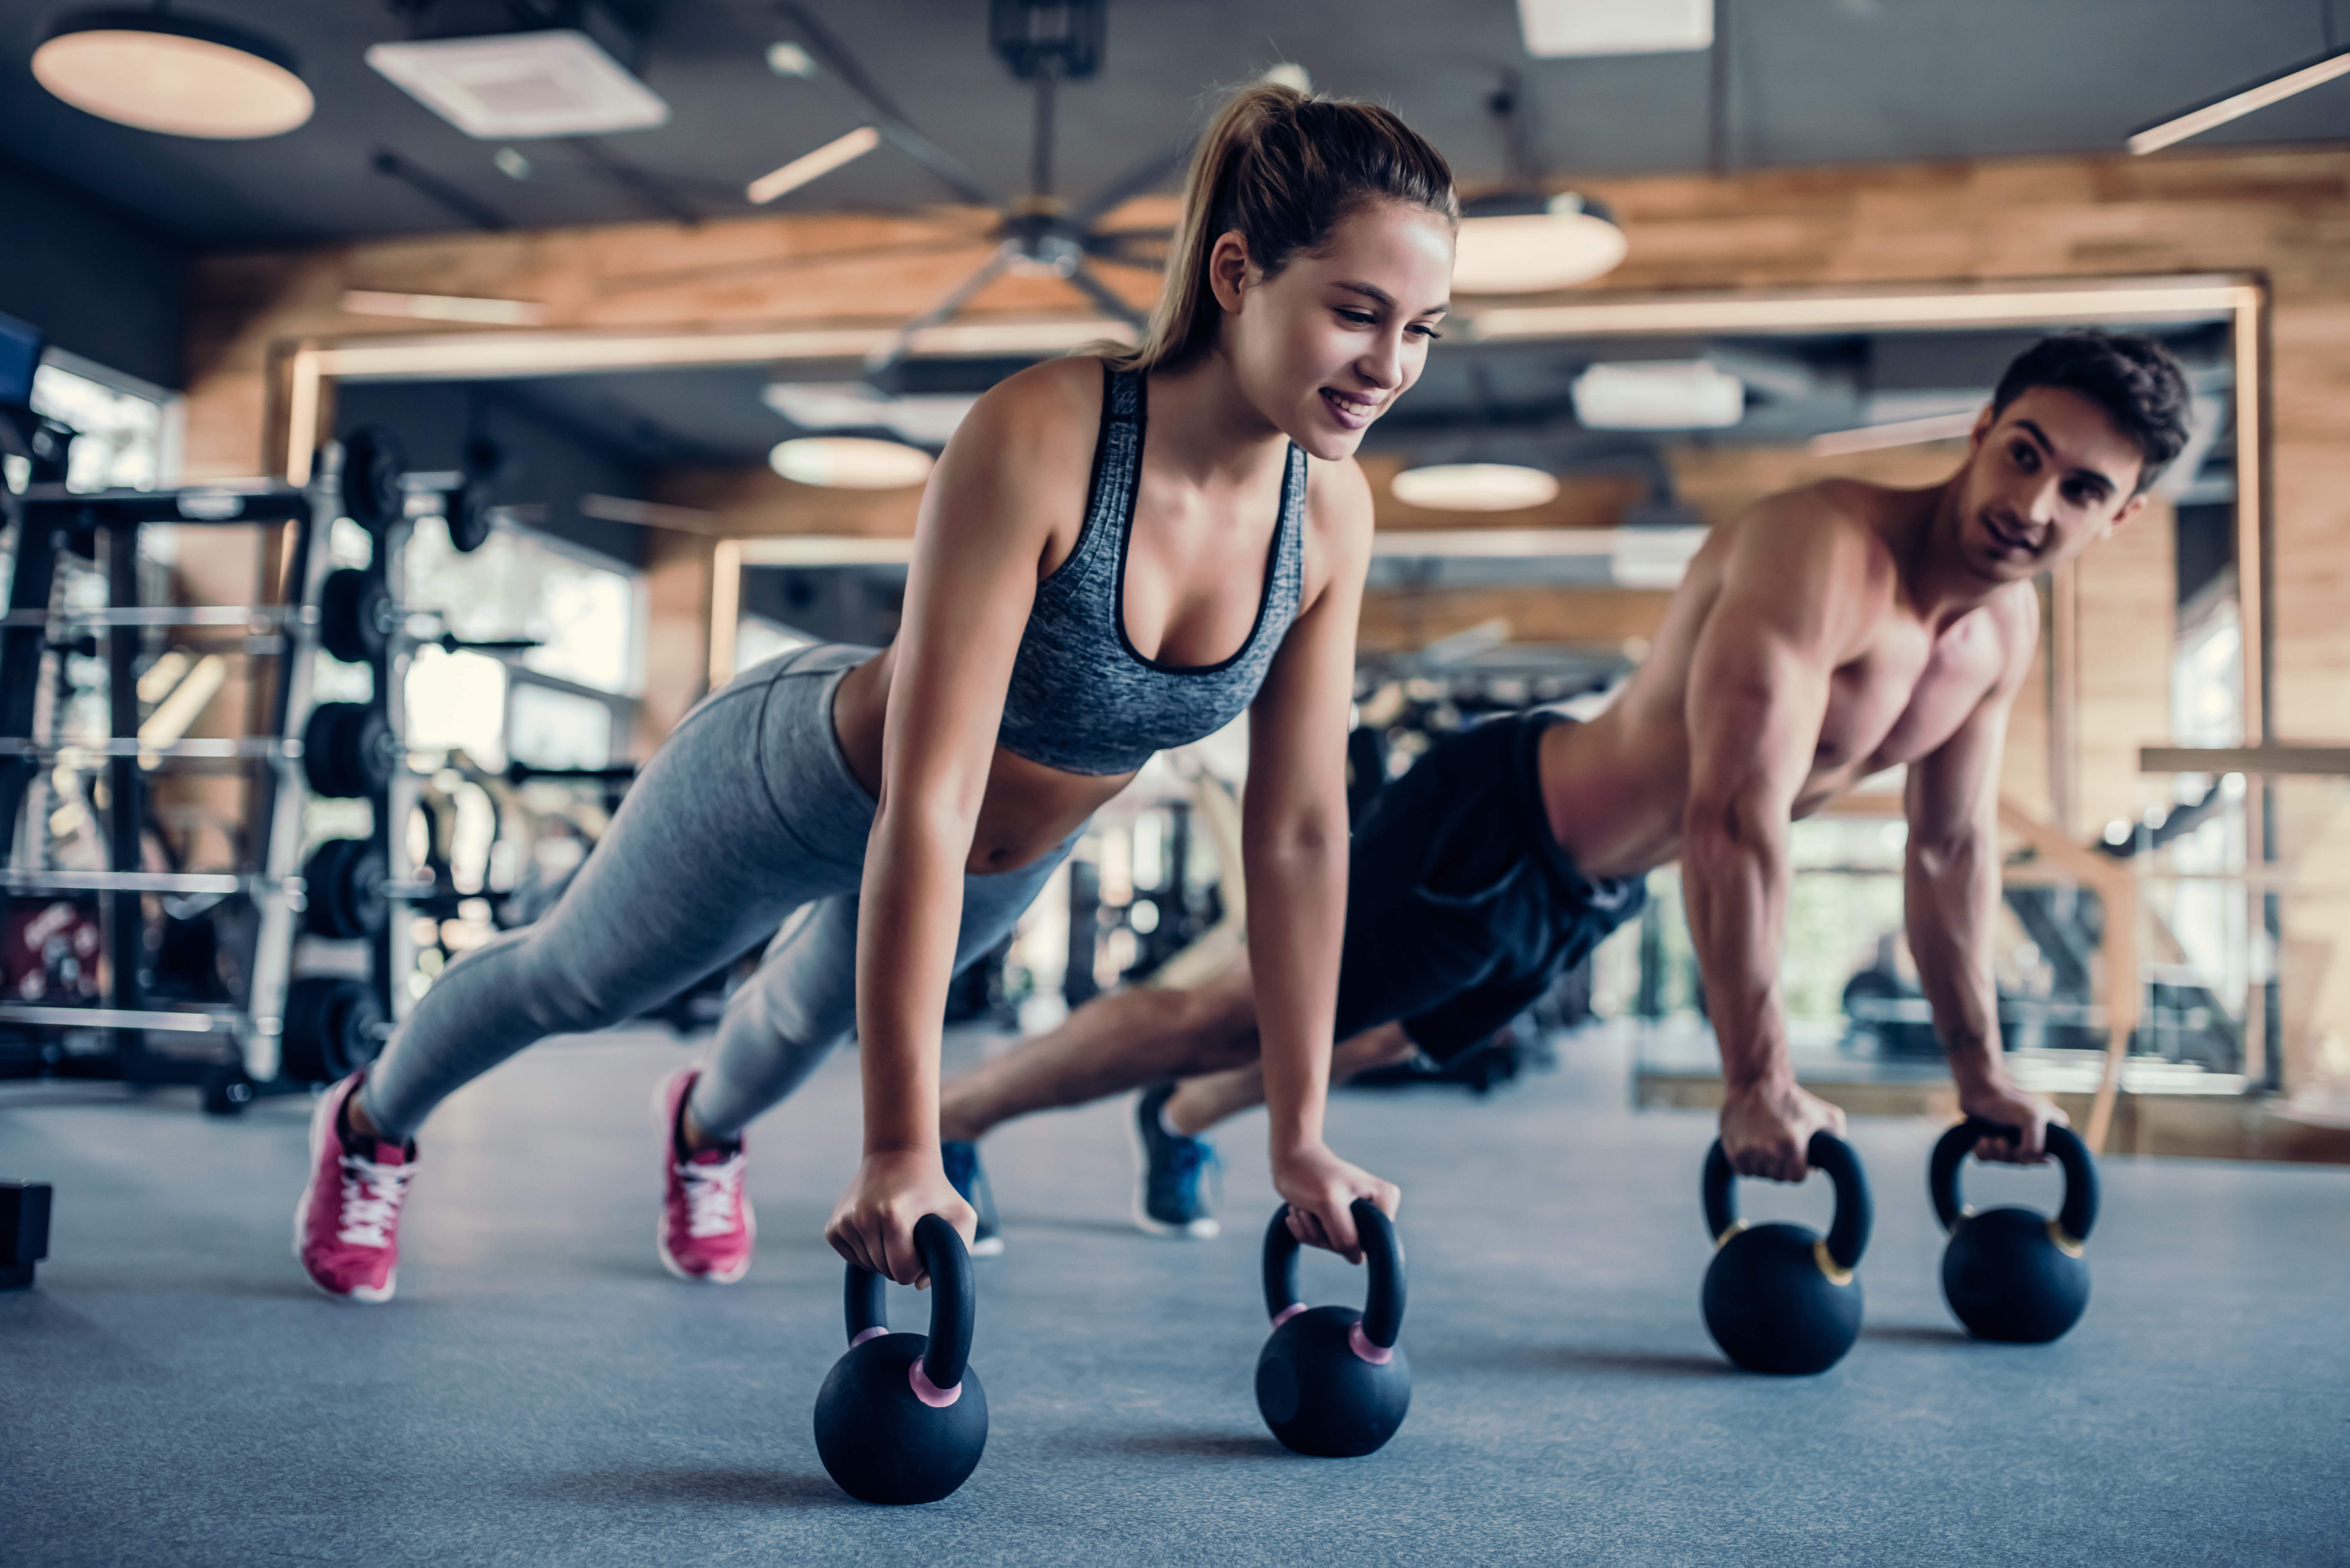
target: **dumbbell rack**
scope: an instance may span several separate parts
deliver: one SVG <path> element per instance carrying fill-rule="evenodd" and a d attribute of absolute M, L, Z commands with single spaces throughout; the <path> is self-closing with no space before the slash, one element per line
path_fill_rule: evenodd
<path fill-rule="evenodd" d="M 327 544 L 335 519 L 352 511 L 373 513 L 380 556 L 405 542 L 396 487 L 354 504 L 340 445 L 328 443 L 306 489 L 265 480 L 163 492 L 69 492 L 61 483 L 33 483 L 17 501 L 19 548 L 0 646 L 0 824 L 15 824 L 36 773 L 68 751 L 106 757 L 109 868 L 101 871 L 10 866 L 11 846 L 0 841 L 0 896 L 98 892 L 106 954 L 98 1006 L 0 1002 L 0 1024 L 36 1032 L 110 1031 L 112 1050 L 87 1054 L 44 1049 L 48 1070 L 74 1075 L 202 1085 L 207 1111 L 233 1114 L 258 1095 L 304 1091 L 316 1077 L 286 1073 L 284 1033 L 295 946 L 308 892 L 299 868 L 307 798 L 303 737 L 314 715 L 313 672 L 320 640 L 320 592 L 331 567 Z M 147 628 L 244 628 L 247 651 L 276 656 L 264 733 L 236 738 L 141 742 L 136 662 Z M 138 604 L 137 541 L 140 524 L 283 526 L 287 534 L 279 603 L 247 607 L 148 607 Z M 247 869 L 215 873 L 151 873 L 141 867 L 145 818 L 142 758 L 239 762 L 250 770 L 245 820 Z M 235 1004 L 167 1003 L 147 994 L 143 896 L 244 898 L 256 914 L 242 997 Z M 91 637 L 104 644 L 111 712 L 108 742 L 67 743 L 35 732 L 46 653 Z M 374 803 L 390 897 L 413 879 L 398 825 L 414 806 L 415 783 L 397 763 L 404 752 L 400 690 L 406 652 L 391 649 L 375 668 L 390 784 Z M 109 606 L 102 610 L 57 609 L 51 602 L 58 555 L 66 546 L 106 564 Z M 215 1035 L 234 1048 L 208 1060 L 149 1049 L 148 1032 Z M 400 921 L 389 920 L 371 964 L 380 1001 L 408 939 Z M 61 459 L 34 478 L 54 482 Z"/>

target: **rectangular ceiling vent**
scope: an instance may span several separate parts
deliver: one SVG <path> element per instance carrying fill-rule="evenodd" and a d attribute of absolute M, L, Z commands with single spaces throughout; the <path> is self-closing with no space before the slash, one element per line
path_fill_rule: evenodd
<path fill-rule="evenodd" d="M 1701 50 L 1711 47 L 1713 39 L 1713 0 L 1517 0 L 1525 48 L 1530 56 L 1540 58 L 1606 56 Z"/>
<path fill-rule="evenodd" d="M 669 119 L 669 105 L 583 31 L 559 28 L 524 33 L 373 45 L 364 57 L 371 67 L 468 135 L 483 140 L 509 140 L 608 133 L 660 126 Z"/>

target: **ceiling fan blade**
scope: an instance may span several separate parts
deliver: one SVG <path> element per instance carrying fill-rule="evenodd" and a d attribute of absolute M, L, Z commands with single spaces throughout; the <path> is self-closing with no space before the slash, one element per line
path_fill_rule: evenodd
<path fill-rule="evenodd" d="M 876 129 L 890 142 L 974 204 L 1000 207 L 1002 199 L 966 165 L 916 130 L 839 40 L 798 0 L 775 0 L 775 8 L 800 33 L 801 40 L 820 67 L 818 81 L 837 80 L 870 113 Z"/>
<path fill-rule="evenodd" d="M 1069 214 L 1071 221 L 1083 226 L 1132 198 L 1156 188 L 1172 175 L 1181 171 L 1191 159 L 1198 139 L 1189 136 L 1147 159 L 1107 184 Z"/>
<path fill-rule="evenodd" d="M 1147 325 L 1148 316 L 1103 284 L 1081 263 L 1070 275 L 1067 281 L 1085 294 L 1107 314 L 1140 330 Z"/>
<path fill-rule="evenodd" d="M 987 234 L 976 233 L 867 245 L 858 245 L 658 272 L 623 275 L 601 281 L 595 291 L 599 297 L 611 297 L 667 287 L 788 272 L 870 258 L 899 258 L 975 249 L 992 242 Z"/>
<path fill-rule="evenodd" d="M 989 260 L 932 307 L 913 317 L 900 327 L 885 346 L 868 357 L 867 363 L 868 374 L 888 369 L 909 353 L 914 337 L 922 330 L 941 324 L 953 317 L 972 298 L 1004 274 L 1013 259 L 1009 252 L 1001 248 Z"/>

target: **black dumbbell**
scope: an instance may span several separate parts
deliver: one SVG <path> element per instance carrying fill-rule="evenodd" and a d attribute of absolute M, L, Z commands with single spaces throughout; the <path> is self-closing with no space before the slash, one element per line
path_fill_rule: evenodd
<path fill-rule="evenodd" d="M 340 838 L 323 841 L 307 859 L 303 872 L 306 887 L 305 928 L 316 935 L 340 940 L 363 939 L 378 936 L 389 923 L 390 907 L 383 892 L 388 875 L 386 855 L 369 840 Z"/>
<path fill-rule="evenodd" d="M 294 981 L 288 987 L 280 1037 L 281 1078 L 298 1083 L 334 1083 L 363 1066 L 379 1055 L 388 1033 L 382 1011 L 370 986 L 349 976 L 308 976 Z"/>
<path fill-rule="evenodd" d="M 305 778 L 315 794 L 336 798 L 370 797 L 380 794 L 389 784 L 394 763 L 392 737 L 383 714 L 371 703 L 328 702 L 316 706 L 304 725 L 304 763 Z"/>
<path fill-rule="evenodd" d="M 1277 1210 L 1265 1233 L 1263 1263 L 1263 1299 L 1274 1327 L 1257 1363 L 1254 1385 L 1261 1413 L 1277 1440 L 1295 1451 L 1323 1457 L 1357 1457 L 1376 1451 L 1394 1435 L 1409 1410 L 1411 1388 L 1409 1359 L 1398 1344 L 1407 1293 L 1401 1245 L 1388 1217 L 1367 1199 L 1357 1199 L 1350 1209 L 1366 1257 L 1368 1277 L 1365 1311 L 1331 1305 L 1308 1309 L 1299 1298 L 1297 1282 L 1299 1243 L 1287 1227 L 1288 1205 Z"/>
<path fill-rule="evenodd" d="M 407 463 L 400 442 L 394 433 L 380 426 L 361 426 L 344 436 L 340 497 L 345 514 L 373 531 L 401 515 L 405 498 L 400 483 Z"/>
<path fill-rule="evenodd" d="M 350 663 L 371 663 L 380 657 L 387 645 L 394 608 L 382 579 L 371 570 L 341 568 L 328 574 L 320 587 L 320 640 L 327 652 L 335 659 Z"/>
<path fill-rule="evenodd" d="M 1929 1193 L 1938 1217 L 1950 1236 L 1941 1264 L 1942 1289 L 1952 1312 L 1975 1336 L 2014 1343 L 2046 1343 L 2060 1337 L 2078 1321 L 2087 1303 L 2090 1283 L 2084 1246 L 2097 1218 L 2099 1188 L 2095 1166 L 2083 1141 L 2065 1126 L 2049 1126 L 2045 1146 L 2064 1170 L 2066 1190 L 2058 1215 L 2051 1218 L 2025 1206 L 2004 1206 L 1976 1213 L 1961 1207 L 1958 1173 L 1968 1153 L 1986 1136 L 2012 1143 L 2021 1137 L 2018 1128 L 1972 1117 L 1945 1133 L 1935 1147 L 1929 1164 Z"/>
<path fill-rule="evenodd" d="M 1712 1145 L 1703 1169 L 1701 1193 L 1706 1221 L 1717 1249 L 1703 1282 L 1701 1303 L 1709 1332 L 1731 1360 L 1752 1371 L 1804 1376 L 1824 1371 L 1840 1360 L 1856 1340 L 1862 1320 L 1863 1293 L 1856 1271 L 1867 1244 L 1873 1220 L 1872 1200 L 1863 1168 L 1852 1147 L 1829 1132 L 1814 1132 L 1806 1151 L 1810 1165 L 1828 1174 L 1835 1191 L 1835 1213 L 1825 1238 L 1805 1227 L 1778 1221 L 1752 1227 L 1738 1219 L 1733 1189 L 1735 1174 L 1719 1140 Z"/>
<path fill-rule="evenodd" d="M 977 1468 L 987 1438 L 988 1413 L 984 1390 L 967 1363 L 975 1325 L 975 1292 L 969 1257 L 960 1236 L 943 1218 L 927 1214 L 914 1226 L 914 1244 L 929 1274 L 932 1301 L 930 1334 L 893 1334 L 887 1327 L 883 1277 L 849 1264 L 845 1285 L 845 1311 L 850 1348 L 832 1367 L 820 1390 L 813 1417 L 818 1454 L 828 1473 L 851 1496 L 876 1505 L 935 1502 L 955 1491 Z"/>

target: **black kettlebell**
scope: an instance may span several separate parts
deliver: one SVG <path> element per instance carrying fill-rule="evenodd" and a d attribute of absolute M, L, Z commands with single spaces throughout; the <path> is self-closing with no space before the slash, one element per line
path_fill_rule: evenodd
<path fill-rule="evenodd" d="M 982 1457 L 989 1428 L 986 1398 L 978 1376 L 966 1366 L 975 1324 L 975 1293 L 969 1258 L 960 1236 L 944 1219 L 931 1214 L 917 1221 L 913 1241 L 929 1275 L 933 1300 L 930 1335 L 891 1333 L 887 1326 L 883 1277 L 851 1264 L 846 1272 L 845 1308 L 850 1348 L 833 1366 L 818 1393 L 814 1419 L 818 1455 L 829 1474 L 850 1495 L 871 1504 L 910 1504 L 935 1501 L 954 1492 L 971 1475 Z"/>
<path fill-rule="evenodd" d="M 1873 1205 L 1863 1167 L 1850 1145 L 1829 1132 L 1814 1132 L 1806 1151 L 1810 1165 L 1828 1174 L 1835 1191 L 1835 1217 L 1825 1239 L 1806 1227 L 1777 1221 L 1751 1227 L 1738 1218 L 1733 1193 L 1735 1174 L 1718 1139 L 1711 1148 L 1702 1175 L 1703 1210 L 1717 1250 L 1702 1283 L 1702 1310 L 1711 1334 L 1731 1360 L 1750 1370 L 1782 1375 L 1812 1375 L 1826 1370 L 1846 1355 L 1857 1337 L 1863 1315 L 1863 1293 L 1855 1271 L 1866 1249 L 1873 1222 Z"/>
<path fill-rule="evenodd" d="M 2100 1189 L 2094 1162 L 2083 1141 L 2065 1126 L 2049 1126 L 2045 1146 L 2065 1171 L 2064 1199 L 2054 1219 L 2028 1207 L 2004 1206 L 1978 1212 L 1961 1207 L 1958 1171 L 1968 1154 L 1983 1136 L 2013 1142 L 2021 1136 L 2017 1128 L 1972 1117 L 1948 1131 L 1936 1145 L 1929 1165 L 1929 1194 L 1939 1219 L 1950 1235 L 1940 1269 L 1944 1295 L 1954 1314 L 1978 1338 L 2015 1343 L 2043 1344 L 2062 1336 L 2079 1320 L 2091 1289 L 2084 1247 L 2097 1217 Z"/>
<path fill-rule="evenodd" d="M 1297 1259 L 1300 1244 L 1287 1228 L 1288 1205 L 1278 1209 L 1265 1234 L 1263 1262 L 1263 1296 L 1274 1330 L 1259 1356 L 1254 1385 L 1261 1413 L 1276 1439 L 1295 1451 L 1322 1457 L 1359 1457 L 1374 1452 L 1393 1436 L 1409 1409 L 1410 1384 L 1409 1359 L 1398 1344 L 1406 1295 L 1403 1255 L 1391 1220 L 1370 1201 L 1360 1198 L 1350 1207 L 1369 1269 L 1365 1311 L 1336 1306 L 1308 1308 L 1298 1297 Z"/>

